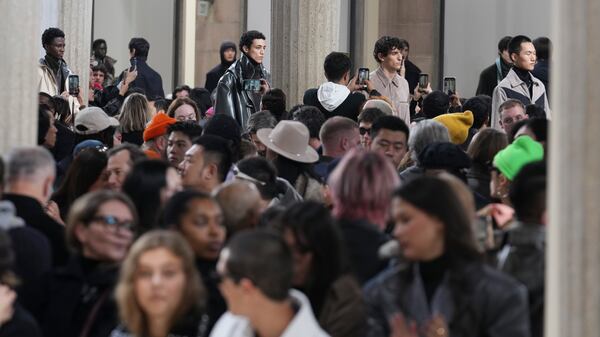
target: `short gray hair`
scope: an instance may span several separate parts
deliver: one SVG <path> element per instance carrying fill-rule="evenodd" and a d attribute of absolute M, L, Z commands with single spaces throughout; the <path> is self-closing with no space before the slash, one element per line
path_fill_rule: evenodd
<path fill-rule="evenodd" d="M 22 147 L 11 150 L 6 157 L 6 183 L 9 184 L 21 179 L 30 180 L 36 180 L 40 178 L 42 173 L 55 175 L 56 171 L 55 162 L 53 157 L 49 151 L 42 147 L 38 146 L 36 147 Z"/>
<path fill-rule="evenodd" d="M 450 142 L 448 130 L 443 124 L 433 120 L 423 120 L 415 125 L 411 130 L 408 142 L 409 147 L 412 152 L 411 157 L 414 161 L 418 163 L 418 154 L 428 145 L 435 142 Z"/>
<path fill-rule="evenodd" d="M 268 128 L 273 128 L 277 125 L 277 121 L 273 115 L 267 110 L 262 110 L 251 115 L 248 120 L 247 125 L 247 129 L 249 133 L 256 133 L 259 129 Z"/>

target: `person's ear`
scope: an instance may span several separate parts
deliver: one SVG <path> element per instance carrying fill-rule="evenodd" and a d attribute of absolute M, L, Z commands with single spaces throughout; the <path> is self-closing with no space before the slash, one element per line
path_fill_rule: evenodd
<path fill-rule="evenodd" d="M 202 177 L 206 180 L 211 180 L 215 179 L 218 174 L 218 170 L 217 165 L 213 163 L 210 163 L 206 165 L 202 172 Z"/>
<path fill-rule="evenodd" d="M 242 46 L 242 50 L 244 53 L 248 53 L 249 52 L 249 48 L 246 46 Z"/>
<path fill-rule="evenodd" d="M 380 63 L 384 61 L 385 56 L 381 53 L 377 53 L 377 59 L 378 59 Z"/>
<path fill-rule="evenodd" d="M 513 63 L 515 63 L 518 57 L 518 54 L 516 53 L 510 53 L 510 59 L 511 59 Z M 513 55 L 517 55 L 515 56 L 513 58 Z"/>
<path fill-rule="evenodd" d="M 51 175 L 46 177 L 43 183 L 43 192 L 44 198 L 45 200 L 49 200 L 53 192 L 53 190 L 54 176 Z"/>
<path fill-rule="evenodd" d="M 349 139 L 346 137 L 342 137 L 340 140 L 340 148 L 345 151 L 349 149 Z"/>
<path fill-rule="evenodd" d="M 252 282 L 252 281 L 246 278 L 242 278 L 239 282 L 239 285 L 244 293 L 249 293 L 254 292 L 254 291 L 256 288 Z"/>
<path fill-rule="evenodd" d="M 80 223 L 76 224 L 73 230 L 74 230 L 74 234 L 78 242 L 82 243 L 83 244 L 88 241 L 87 240 L 87 227 Z"/>

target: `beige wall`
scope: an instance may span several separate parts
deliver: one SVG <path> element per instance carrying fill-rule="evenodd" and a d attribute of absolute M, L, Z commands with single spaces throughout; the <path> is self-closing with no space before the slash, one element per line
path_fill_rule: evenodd
<path fill-rule="evenodd" d="M 432 76 L 431 80 L 432 84 L 436 82 L 436 69 L 437 65 L 436 58 L 436 44 L 439 28 L 436 13 L 438 0 L 379 0 L 379 36 L 387 35 L 399 37 L 407 40 L 410 45 L 410 52 L 409 59 L 419 67 L 424 73 L 428 73 Z M 375 41 L 372 41 L 370 45 L 365 46 L 366 50 L 372 55 L 373 46 Z"/>
<path fill-rule="evenodd" d="M 195 83 L 186 83 L 189 85 L 204 87 L 207 72 L 220 62 L 219 51 L 220 44 L 224 41 L 228 40 L 234 42 L 237 46 L 242 30 L 243 4 L 243 0 L 217 0 L 210 8 L 208 16 L 197 16 L 196 45 L 196 56 Z"/>

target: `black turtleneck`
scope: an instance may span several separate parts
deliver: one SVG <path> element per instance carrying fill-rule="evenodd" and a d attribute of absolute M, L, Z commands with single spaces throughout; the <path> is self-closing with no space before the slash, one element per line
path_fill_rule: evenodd
<path fill-rule="evenodd" d="M 428 304 L 431 305 L 432 300 L 436 290 L 438 288 L 442 281 L 446 271 L 448 268 L 448 261 L 447 256 L 443 255 L 433 260 L 419 263 L 419 269 L 420 275 L 423 281 L 423 284 L 427 299 Z"/>
<path fill-rule="evenodd" d="M 63 92 L 65 90 L 64 86 L 64 82 L 65 80 L 63 77 L 61 69 L 64 62 L 62 59 L 59 59 L 49 54 L 46 54 L 44 59 L 45 59 L 47 65 L 52 71 L 55 76 L 57 87 L 58 85 L 58 90 L 59 94 Z"/>
<path fill-rule="evenodd" d="M 240 60 L 242 68 L 242 72 L 243 80 L 250 79 L 262 79 L 263 77 L 262 68 L 260 63 L 258 63 L 246 54 L 242 53 Z M 261 97 L 260 93 L 254 92 L 248 92 L 249 95 L 257 111 L 260 108 Z"/>
<path fill-rule="evenodd" d="M 534 96 L 533 95 L 533 80 L 531 75 L 529 71 L 516 67 L 518 66 L 513 66 L 513 69 L 519 78 L 527 85 L 529 92 L 530 97 Z"/>

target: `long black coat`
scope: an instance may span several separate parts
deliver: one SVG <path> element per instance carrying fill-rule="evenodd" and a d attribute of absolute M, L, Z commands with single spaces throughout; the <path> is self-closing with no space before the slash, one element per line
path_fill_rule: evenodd
<path fill-rule="evenodd" d="M 216 90 L 215 113 L 227 114 L 234 118 L 243 129 L 245 129 L 250 115 L 258 111 L 260 102 L 253 101 L 251 94 L 243 89 L 243 79 L 248 78 L 260 78 L 270 81 L 270 73 L 260 64 L 260 74 L 255 74 L 255 76 L 244 77 L 243 70 L 254 67 L 248 57 L 243 53 L 239 60 L 232 64 L 231 66 L 220 79 Z"/>

